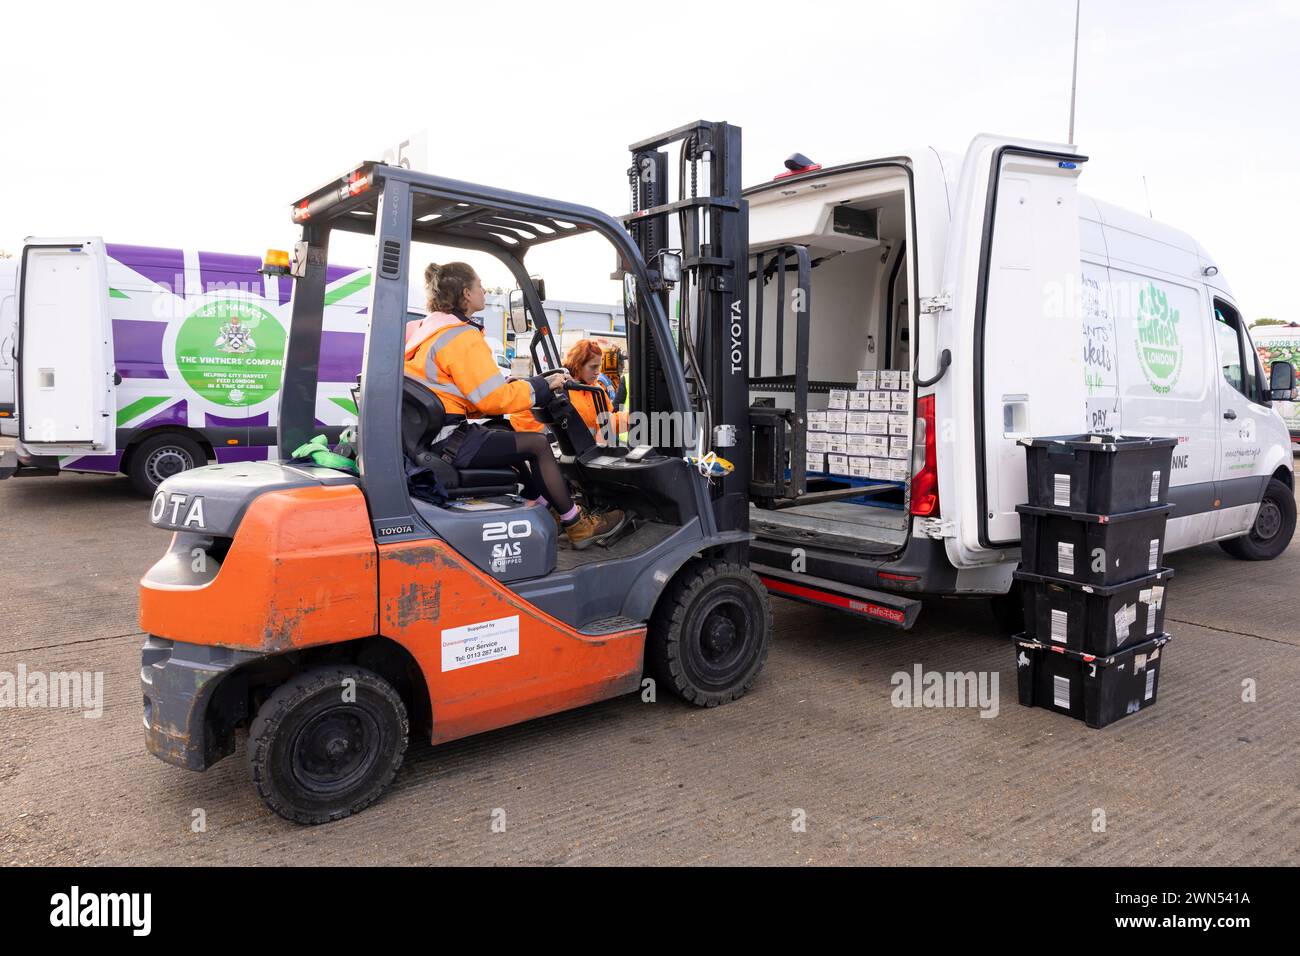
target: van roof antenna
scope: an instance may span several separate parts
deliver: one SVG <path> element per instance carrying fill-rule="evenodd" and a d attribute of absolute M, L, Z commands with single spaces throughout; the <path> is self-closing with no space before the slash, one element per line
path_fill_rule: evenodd
<path fill-rule="evenodd" d="M 1078 45 L 1080 10 L 1081 0 L 1076 0 L 1076 17 L 1074 35 L 1074 43 L 1069 116 L 1069 126 L 1067 143 L 1074 145 L 1075 106 L 1077 83 Z"/>

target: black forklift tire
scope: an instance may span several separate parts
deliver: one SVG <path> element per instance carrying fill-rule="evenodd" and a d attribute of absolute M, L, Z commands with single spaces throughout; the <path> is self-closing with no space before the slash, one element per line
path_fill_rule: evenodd
<path fill-rule="evenodd" d="M 376 800 L 390 785 L 402 763 L 410 734 L 406 708 L 396 690 L 380 676 L 362 668 L 342 665 L 316 668 L 295 676 L 276 689 L 261 706 L 250 727 L 247 756 L 254 785 L 267 806 L 286 819 L 302 824 L 322 824 L 357 813 Z"/>
<path fill-rule="evenodd" d="M 187 435 L 175 432 L 166 432 L 149 437 L 130 451 L 127 473 L 136 491 L 143 496 L 151 497 L 163 479 L 192 468 L 204 466 L 208 463 L 207 455 L 201 445 Z"/>
<path fill-rule="evenodd" d="M 646 641 L 646 671 L 654 680 L 696 706 L 712 707 L 740 698 L 749 690 L 767 659 L 774 618 L 768 594 L 758 577 L 747 566 L 710 559 L 695 559 L 681 570 L 661 595 L 650 620 Z"/>
<path fill-rule="evenodd" d="M 1283 482 L 1275 478 L 1269 481 L 1251 530 L 1246 535 L 1220 542 L 1220 547 L 1228 554 L 1237 559 L 1253 561 L 1270 560 L 1282 554 L 1290 544 L 1295 531 L 1297 519 L 1296 504 L 1292 490 Z"/>

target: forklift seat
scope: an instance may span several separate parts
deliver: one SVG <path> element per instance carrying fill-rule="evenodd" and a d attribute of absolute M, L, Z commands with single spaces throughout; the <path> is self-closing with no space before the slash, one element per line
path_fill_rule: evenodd
<path fill-rule="evenodd" d="M 478 468 L 456 469 L 430 448 L 444 426 L 446 415 L 444 406 L 437 394 L 418 380 L 404 375 L 402 409 L 402 445 L 406 456 L 418 466 L 430 468 L 447 490 L 450 499 L 516 494 L 518 490 L 518 476 L 514 470 L 507 468 Z"/>

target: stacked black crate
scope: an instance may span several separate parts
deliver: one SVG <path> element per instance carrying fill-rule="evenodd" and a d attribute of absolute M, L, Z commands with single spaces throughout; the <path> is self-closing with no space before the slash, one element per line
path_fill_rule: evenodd
<path fill-rule="evenodd" d="M 1096 729 L 1155 704 L 1162 654 L 1170 638 L 1164 629 L 1166 588 L 1174 572 L 1162 566 L 1166 521 L 1172 506 L 1167 503 L 1172 451 L 1177 439 L 1082 435 L 1021 440 L 1026 449 L 1029 504 L 1020 506 L 1023 562 L 1015 575 L 1024 590 L 1025 632 L 1014 638 L 1020 703 L 1064 712 Z"/>

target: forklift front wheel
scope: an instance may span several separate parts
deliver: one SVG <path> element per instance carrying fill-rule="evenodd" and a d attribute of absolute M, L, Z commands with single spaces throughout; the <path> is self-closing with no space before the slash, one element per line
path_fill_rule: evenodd
<path fill-rule="evenodd" d="M 253 782 L 266 804 L 280 816 L 301 824 L 321 824 L 359 812 L 379 797 L 390 784 L 403 760 L 410 731 L 406 709 L 396 690 L 377 674 L 355 666 L 320 667 L 297 675 L 275 690 L 260 708 L 249 730 L 248 756 Z"/>
<path fill-rule="evenodd" d="M 774 618 L 767 593 L 758 577 L 747 566 L 701 558 L 685 566 L 661 596 L 651 620 L 647 636 L 646 663 L 650 675 L 689 702 L 709 708 L 737 699 L 748 691 L 766 661 Z"/>

